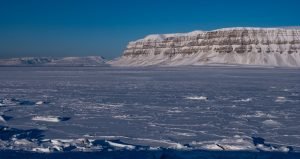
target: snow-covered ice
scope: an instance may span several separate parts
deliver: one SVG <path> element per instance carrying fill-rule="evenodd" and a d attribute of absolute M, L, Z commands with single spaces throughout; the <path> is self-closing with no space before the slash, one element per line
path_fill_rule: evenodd
<path fill-rule="evenodd" d="M 280 96 L 278 97 L 277 97 L 275 101 L 278 102 L 286 102 L 287 101 L 286 97 Z"/>
<path fill-rule="evenodd" d="M 187 97 L 186 98 L 186 99 L 195 100 L 204 100 L 204 101 L 208 100 L 208 98 L 204 96 L 189 96 Z"/>
<path fill-rule="evenodd" d="M 52 122 L 59 122 L 63 120 L 63 118 L 55 116 L 36 116 L 32 118 L 32 120 L 37 121 Z"/>
<path fill-rule="evenodd" d="M 289 152 L 293 151 L 300 152 L 300 106 L 300 83 L 300 73 L 298 69 L 275 68 L 202 67 L 124 68 L 102 67 L 0 67 L 0 73 L 6 76 L 0 76 L 0 150 L 20 150 L 40 152 L 45 153 L 63 151 L 107 151 L 130 150 L 154 150 L 161 149 L 184 150 L 253 151 Z"/>
<path fill-rule="evenodd" d="M 247 99 L 234 100 L 236 102 L 251 102 L 252 100 L 252 98 L 245 98 Z"/>
<path fill-rule="evenodd" d="M 278 126 L 282 125 L 278 122 L 274 120 L 270 119 L 263 121 L 263 125 L 264 124 L 267 126 Z"/>
<path fill-rule="evenodd" d="M 135 146 L 123 144 L 117 143 L 110 141 L 106 141 L 109 145 L 120 148 L 131 149 L 135 149 Z"/>

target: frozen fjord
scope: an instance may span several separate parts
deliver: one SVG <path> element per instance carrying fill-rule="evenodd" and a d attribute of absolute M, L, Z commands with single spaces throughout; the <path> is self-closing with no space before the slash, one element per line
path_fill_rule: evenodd
<path fill-rule="evenodd" d="M 189 150 L 199 149 L 210 150 L 221 150 L 278 151 L 282 152 L 295 151 L 300 151 L 300 73 L 299 69 L 267 68 L 206 67 L 149 68 L 77 67 L 0 67 L 0 130 L 1 134 L 0 149 L 7 149 L 44 152 L 61 151 L 100 151 L 110 149 L 150 149 L 165 148 Z"/>

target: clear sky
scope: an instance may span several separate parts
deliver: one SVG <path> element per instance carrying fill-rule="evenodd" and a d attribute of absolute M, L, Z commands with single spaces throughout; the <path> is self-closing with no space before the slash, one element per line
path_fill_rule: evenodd
<path fill-rule="evenodd" d="M 119 56 L 129 41 L 141 38 L 148 34 L 159 33 L 186 32 L 197 30 L 208 30 L 226 27 L 241 26 L 273 27 L 280 26 L 300 26 L 300 0 L 0 0 L 0 58 L 18 57 L 25 56 L 74 56 L 101 55 L 109 59 Z"/>

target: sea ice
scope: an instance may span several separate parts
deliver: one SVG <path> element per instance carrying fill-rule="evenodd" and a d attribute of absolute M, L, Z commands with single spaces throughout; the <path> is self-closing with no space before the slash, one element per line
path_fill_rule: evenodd
<path fill-rule="evenodd" d="M 252 101 L 252 98 L 245 98 L 247 99 L 234 100 L 234 102 L 248 102 Z"/>
<path fill-rule="evenodd" d="M 37 121 L 52 122 L 58 122 L 62 121 L 62 118 L 61 117 L 53 116 L 36 116 L 32 118 L 32 120 Z"/>
<path fill-rule="evenodd" d="M 41 105 L 45 103 L 44 101 L 38 101 L 34 104 L 39 105 Z"/>
<path fill-rule="evenodd" d="M 266 120 L 262 122 L 263 124 L 267 126 L 276 127 L 281 125 L 282 124 L 274 120 L 270 119 L 268 120 Z"/>
<path fill-rule="evenodd" d="M 135 147 L 135 146 L 124 144 L 117 143 L 110 141 L 106 141 L 108 144 L 114 147 L 120 148 L 131 149 L 131 150 L 136 148 Z"/>
<path fill-rule="evenodd" d="M 44 148 L 52 152 L 57 151 L 94 151 L 126 149 L 109 145 L 105 140 L 118 144 L 133 146 L 138 150 L 140 146 L 153 147 L 158 147 L 162 149 L 199 150 L 206 149 L 260 151 L 253 143 L 251 136 L 256 135 L 267 139 L 267 143 L 274 144 L 261 144 L 266 150 L 275 149 L 279 151 L 287 151 L 290 145 L 297 154 L 300 150 L 299 129 L 299 98 L 300 86 L 297 82 L 300 76 L 298 70 L 292 69 L 272 69 L 207 67 L 153 68 L 69 68 L 50 68 L 46 67 L 40 68 L 0 68 L 0 70 L 6 70 L 6 76 L 0 76 L 0 87 L 0 98 L 0 115 L 6 122 L 0 121 L 5 126 L 0 126 L 0 150 L 5 149 L 30 151 L 34 148 Z M 30 101 L 29 105 L 19 106 L 21 101 Z M 293 85 L 292 91 L 283 92 L 283 88 L 291 88 Z M 42 106 L 46 101 L 52 102 L 46 107 Z M 25 145 L 26 141 L 21 139 L 26 139 L 33 144 Z M 137 89 L 128 89 L 137 84 Z M 290 101 L 288 102 L 275 102 L 278 96 L 279 101 Z M 63 117 L 69 117 L 73 120 L 61 122 L 68 119 Z M 286 74 L 290 78 L 284 78 L 281 74 Z M 271 85 L 278 87 L 275 89 L 269 89 Z M 77 138 L 88 138 L 88 143 L 85 139 L 80 140 Z M 237 134 L 242 137 L 231 137 Z M 192 144 L 193 140 L 199 144 Z M 46 75 L 49 79 L 43 80 Z M 240 100 L 238 103 L 233 100 Z"/>
<path fill-rule="evenodd" d="M 275 102 L 277 102 L 282 103 L 287 101 L 286 97 L 280 96 L 276 98 Z"/>
<path fill-rule="evenodd" d="M 32 151 L 44 153 L 50 153 L 51 152 L 50 148 L 33 148 Z"/>
<path fill-rule="evenodd" d="M 6 121 L 4 117 L 5 116 L 0 115 L 0 122 L 2 122 L 6 123 Z"/>
<path fill-rule="evenodd" d="M 208 97 L 202 96 L 189 96 L 187 97 L 186 98 L 186 99 L 193 100 L 200 100 L 207 101 L 208 99 Z"/>

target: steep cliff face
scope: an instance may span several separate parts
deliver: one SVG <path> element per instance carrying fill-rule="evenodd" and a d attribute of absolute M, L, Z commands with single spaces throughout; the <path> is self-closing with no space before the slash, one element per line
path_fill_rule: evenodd
<path fill-rule="evenodd" d="M 217 64 L 242 64 L 257 65 L 280 66 L 300 67 L 300 30 L 291 28 L 287 29 L 277 28 L 227 28 L 211 31 L 196 31 L 184 34 L 175 34 L 149 35 L 143 39 L 132 42 L 129 43 L 121 58 L 109 62 L 113 65 L 122 66 L 122 65 L 129 66 L 165 65 L 194 65 Z"/>

